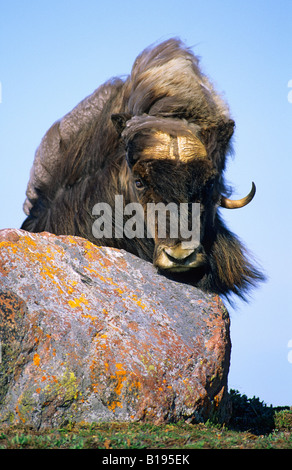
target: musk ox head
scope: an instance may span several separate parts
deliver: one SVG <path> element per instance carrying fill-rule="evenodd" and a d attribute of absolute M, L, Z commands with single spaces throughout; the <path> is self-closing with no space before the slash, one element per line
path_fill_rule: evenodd
<path fill-rule="evenodd" d="M 231 200 L 221 195 L 224 188 L 221 172 L 216 166 L 208 151 L 208 143 L 201 128 L 197 125 L 181 119 L 161 118 L 146 115 L 138 116 L 131 118 L 126 115 L 117 114 L 111 117 L 117 129 L 121 134 L 125 146 L 127 163 L 131 173 L 131 183 L 135 188 L 137 200 L 142 204 L 146 214 L 153 203 L 156 207 L 177 207 L 177 214 L 180 222 L 182 215 L 179 210 L 187 208 L 187 219 L 188 227 L 185 238 L 179 230 L 172 231 L 172 224 L 178 222 L 178 218 L 171 218 L 171 210 L 166 212 L 167 222 L 164 236 L 159 236 L 159 212 L 152 212 L 153 228 L 152 233 L 155 243 L 153 262 L 156 267 L 165 272 L 178 273 L 185 273 L 190 271 L 193 278 L 205 275 L 210 269 L 210 252 L 215 241 L 220 224 L 217 212 L 219 207 L 232 208 L 241 208 L 251 201 L 255 193 L 255 187 L 252 183 L 252 189 L 246 197 L 240 200 Z M 233 121 L 228 120 L 221 130 L 221 150 L 226 150 L 234 125 Z M 194 204 L 199 206 L 199 230 L 198 239 L 194 240 L 190 234 L 194 216 L 193 212 Z"/>

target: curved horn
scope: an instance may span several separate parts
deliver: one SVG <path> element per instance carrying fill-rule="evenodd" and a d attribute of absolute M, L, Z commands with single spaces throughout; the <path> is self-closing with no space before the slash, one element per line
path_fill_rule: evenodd
<path fill-rule="evenodd" d="M 253 181 L 252 183 L 252 188 L 248 195 L 245 197 L 241 199 L 237 200 L 232 200 L 227 198 L 223 196 L 221 196 L 221 201 L 220 206 L 229 209 L 240 208 L 250 203 L 254 196 L 256 191 L 256 187 Z"/>

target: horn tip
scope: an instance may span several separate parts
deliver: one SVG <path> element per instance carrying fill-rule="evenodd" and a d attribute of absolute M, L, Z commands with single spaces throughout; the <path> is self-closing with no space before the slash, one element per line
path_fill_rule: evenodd
<path fill-rule="evenodd" d="M 245 197 L 239 200 L 231 200 L 223 196 L 221 198 L 221 204 L 220 202 L 221 207 L 224 207 L 228 209 L 232 209 L 241 208 L 250 203 L 254 197 L 256 192 L 256 187 L 254 182 L 252 182 L 252 187 L 248 195 Z"/>
<path fill-rule="evenodd" d="M 253 197 L 256 192 L 256 186 L 254 182 L 252 180 L 252 189 Z"/>

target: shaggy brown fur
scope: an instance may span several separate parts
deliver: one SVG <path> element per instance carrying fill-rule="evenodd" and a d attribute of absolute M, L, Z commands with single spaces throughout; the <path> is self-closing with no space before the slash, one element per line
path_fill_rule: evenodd
<path fill-rule="evenodd" d="M 198 251 L 203 262 L 200 266 L 184 273 L 170 275 L 178 279 L 191 283 L 207 291 L 227 295 L 232 292 L 243 297 L 250 286 L 263 279 L 262 275 L 250 262 L 240 241 L 226 228 L 217 211 L 221 195 L 228 194 L 223 175 L 235 123 L 230 118 L 227 106 L 214 90 L 212 85 L 199 69 L 198 60 L 179 40 L 171 39 L 159 45 L 146 49 L 135 61 L 131 74 L 125 81 L 113 79 L 101 87 L 49 130 L 37 151 L 28 187 L 24 209 L 28 216 L 22 225 L 23 229 L 34 232 L 47 231 L 57 234 L 69 234 L 84 237 L 96 244 L 122 248 L 154 263 L 162 240 L 147 238 L 140 239 L 118 238 L 96 240 L 91 232 L 94 219 L 92 208 L 97 202 L 105 202 L 114 207 L 114 195 L 123 195 L 125 204 L 132 202 L 141 202 L 146 209 L 147 202 L 200 202 L 202 208 L 201 221 L 201 242 Z M 154 157 L 159 132 L 168 134 L 172 140 L 180 136 L 190 135 L 207 154 L 206 158 L 199 157 L 183 162 L 174 155 L 174 159 Z M 163 246 L 174 242 L 166 239 Z M 140 189 L 134 185 L 139 179 Z"/>

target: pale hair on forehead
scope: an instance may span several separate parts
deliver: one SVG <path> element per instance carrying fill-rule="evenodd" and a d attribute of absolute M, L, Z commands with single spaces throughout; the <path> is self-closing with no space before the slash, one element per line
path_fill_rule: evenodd
<path fill-rule="evenodd" d="M 159 159 L 174 159 L 186 162 L 195 158 L 207 158 L 207 153 L 205 147 L 199 139 L 190 133 L 187 135 L 180 135 L 174 136 L 162 131 L 156 131 L 153 136 L 155 138 L 151 140 L 151 145 L 145 147 L 142 153 L 145 156 L 150 156 Z"/>

